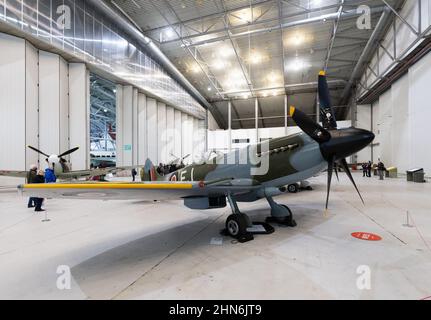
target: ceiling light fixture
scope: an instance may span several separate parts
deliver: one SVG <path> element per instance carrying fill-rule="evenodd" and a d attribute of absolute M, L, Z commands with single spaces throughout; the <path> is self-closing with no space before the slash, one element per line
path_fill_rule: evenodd
<path fill-rule="evenodd" d="M 251 64 L 257 64 L 261 62 L 263 58 L 261 54 L 257 52 L 252 52 L 251 54 L 250 52 L 249 60 Z"/>
<path fill-rule="evenodd" d="M 170 28 L 166 28 L 164 31 L 165 36 L 169 38 L 171 38 L 175 36 L 175 33 L 173 29 L 169 27 Z"/>

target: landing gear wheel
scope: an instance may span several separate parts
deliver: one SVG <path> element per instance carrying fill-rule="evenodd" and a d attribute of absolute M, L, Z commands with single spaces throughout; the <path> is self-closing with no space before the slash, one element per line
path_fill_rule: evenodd
<path fill-rule="evenodd" d="M 247 232 L 248 220 L 246 215 L 241 213 L 237 213 L 239 214 L 232 214 L 227 218 L 226 223 L 226 230 L 228 234 L 229 235 L 234 238 L 238 239 L 244 236 Z"/>
<path fill-rule="evenodd" d="M 299 188 L 297 184 L 292 184 L 288 185 L 287 189 L 289 193 L 297 193 L 299 189 Z"/>

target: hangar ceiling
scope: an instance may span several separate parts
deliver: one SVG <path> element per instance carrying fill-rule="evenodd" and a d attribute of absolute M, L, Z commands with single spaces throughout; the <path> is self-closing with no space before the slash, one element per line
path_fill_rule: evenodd
<path fill-rule="evenodd" d="M 288 95 L 287 102 L 302 109 L 309 115 L 316 116 L 316 85 L 317 73 L 326 68 L 333 101 L 338 118 L 343 121 L 348 113 L 347 101 L 352 91 L 343 97 L 343 91 L 387 3 L 398 10 L 405 0 L 380 0 L 364 1 L 342 0 L 183 0 L 112 0 L 106 2 L 127 17 L 129 21 L 157 43 L 166 55 L 211 104 L 215 105 L 227 122 L 227 101 L 232 100 L 232 128 L 254 128 L 255 101 L 257 97 L 260 120 L 259 127 L 284 126 L 284 95 Z M 357 10 L 360 5 L 367 5 L 371 10 L 372 29 L 357 29 L 358 14 Z"/>

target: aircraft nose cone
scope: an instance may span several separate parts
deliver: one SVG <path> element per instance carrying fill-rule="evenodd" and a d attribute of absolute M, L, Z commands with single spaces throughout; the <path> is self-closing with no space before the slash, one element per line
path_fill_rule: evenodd
<path fill-rule="evenodd" d="M 367 130 L 355 128 L 345 128 L 347 129 L 342 129 L 330 131 L 331 135 L 331 139 L 321 145 L 321 150 L 323 155 L 327 160 L 330 158 L 335 157 L 335 160 L 339 160 L 345 158 L 354 154 L 361 150 L 370 144 L 374 140 L 375 136 L 373 133 Z"/>

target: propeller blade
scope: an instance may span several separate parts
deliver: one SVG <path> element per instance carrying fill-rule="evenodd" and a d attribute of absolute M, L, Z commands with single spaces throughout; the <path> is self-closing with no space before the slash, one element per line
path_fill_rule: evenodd
<path fill-rule="evenodd" d="M 319 96 L 320 112 L 322 120 L 323 127 L 326 129 L 337 129 L 337 124 L 336 120 L 332 106 L 330 95 L 325 72 L 321 71 L 318 78 L 318 90 Z"/>
<path fill-rule="evenodd" d="M 333 168 L 334 166 L 334 161 L 332 157 L 329 162 L 328 160 L 328 168 L 327 185 L 327 191 L 326 204 L 325 208 L 328 209 L 329 197 L 331 185 L 332 175 Z"/>
<path fill-rule="evenodd" d="M 334 168 L 337 179 L 338 183 L 339 182 L 338 169 L 338 167 L 337 162 L 334 162 Z"/>
<path fill-rule="evenodd" d="M 37 149 L 36 148 L 29 145 L 27 147 L 38 153 L 43 155 L 49 158 L 49 157 L 50 156 L 45 153 Z"/>
<path fill-rule="evenodd" d="M 349 168 L 346 160 L 344 159 L 343 158 L 340 162 L 340 164 L 353 184 L 363 204 L 365 204 L 363 199 L 357 186 L 353 178 Z"/>
<path fill-rule="evenodd" d="M 70 154 L 78 150 L 79 148 L 80 147 L 77 147 L 73 148 L 57 156 L 60 158 Z"/>
<path fill-rule="evenodd" d="M 314 140 L 319 143 L 323 143 L 328 141 L 332 138 L 329 132 L 317 123 L 315 122 L 309 117 L 304 113 L 292 106 L 290 108 L 290 115 L 299 127 L 309 136 Z"/>

